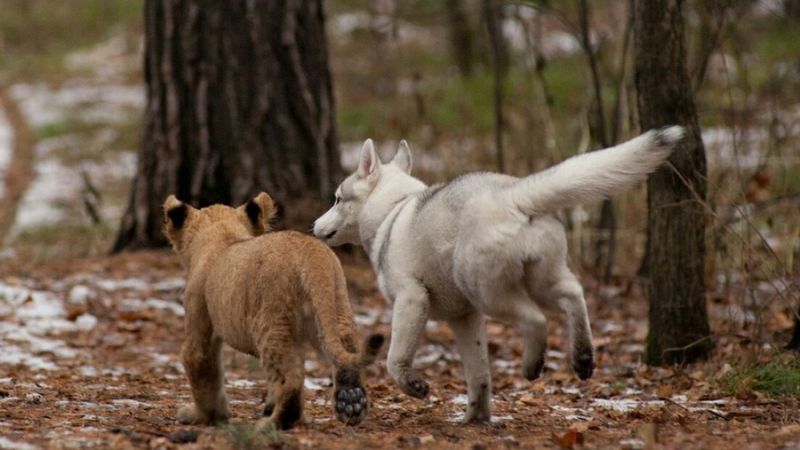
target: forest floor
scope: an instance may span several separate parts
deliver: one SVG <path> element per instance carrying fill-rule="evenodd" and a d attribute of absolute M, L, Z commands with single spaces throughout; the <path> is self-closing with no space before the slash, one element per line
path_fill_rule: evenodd
<path fill-rule="evenodd" d="M 719 337 L 713 360 L 683 368 L 649 368 L 640 362 L 646 330 L 646 304 L 639 294 L 626 295 L 621 289 L 598 288 L 584 276 L 597 349 L 597 371 L 589 381 L 579 381 L 566 363 L 563 329 L 551 325 L 545 373 L 540 379 L 530 383 L 521 376 L 520 359 L 522 344 L 516 331 L 492 321 L 488 325 L 494 389 L 491 424 L 462 426 L 458 421 L 465 405 L 465 389 L 461 367 L 446 325 L 430 322 L 415 362 L 431 383 L 431 395 L 425 402 L 404 396 L 388 376 L 383 358 L 366 372 L 366 383 L 372 404 L 367 421 L 356 427 L 347 427 L 332 418 L 329 369 L 313 352 L 307 351 L 304 423 L 287 432 L 258 434 L 251 427 L 263 409 L 265 388 L 256 359 L 229 350 L 225 352 L 226 389 L 234 416 L 229 426 L 210 427 L 178 425 L 174 419 L 179 405 L 190 400 L 188 385 L 178 358 L 183 332 L 182 271 L 173 255 L 164 250 L 36 264 L 35 268 L 22 263 L 0 269 L 0 348 L 0 448 L 276 448 L 646 448 L 743 449 L 800 448 L 800 405 L 795 397 L 776 399 L 746 389 L 731 397 L 720 381 L 744 346 L 736 337 Z M 342 254 L 359 331 L 389 333 L 390 313 L 377 290 L 372 270 L 359 254 Z"/>

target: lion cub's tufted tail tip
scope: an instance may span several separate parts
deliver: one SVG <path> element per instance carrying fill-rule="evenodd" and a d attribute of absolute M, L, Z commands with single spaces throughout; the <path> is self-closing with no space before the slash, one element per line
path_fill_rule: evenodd
<path fill-rule="evenodd" d="M 368 336 L 364 344 L 361 362 L 361 366 L 365 367 L 373 363 L 376 359 L 385 341 L 385 336 L 379 333 L 375 333 Z"/>

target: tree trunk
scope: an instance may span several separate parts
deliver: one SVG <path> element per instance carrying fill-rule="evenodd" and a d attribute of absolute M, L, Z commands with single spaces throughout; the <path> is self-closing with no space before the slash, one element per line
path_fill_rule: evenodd
<path fill-rule="evenodd" d="M 596 52 L 591 43 L 589 23 L 590 12 L 587 0 L 580 0 L 579 5 L 579 25 L 581 45 L 587 58 L 593 100 L 591 104 L 589 121 L 590 127 L 590 134 L 601 148 L 607 148 L 612 144 L 607 134 L 607 124 L 603 102 L 601 82 Z M 602 278 L 604 283 L 610 282 L 615 257 L 616 243 L 616 219 L 613 204 L 609 198 L 602 201 L 600 217 L 596 227 L 598 231 L 596 247 L 595 269 L 598 273 L 602 272 Z M 624 70 L 624 61 L 621 69 Z"/>
<path fill-rule="evenodd" d="M 682 9 L 682 0 L 635 0 L 635 75 L 641 129 L 646 130 L 672 124 L 683 124 L 687 130 L 687 136 L 668 160 L 680 176 L 668 167 L 662 167 L 648 179 L 648 209 L 650 281 L 648 291 L 650 307 L 649 314 L 649 329 L 645 359 L 648 364 L 687 363 L 708 357 L 712 347 L 705 300 L 704 265 L 705 253 L 703 204 L 706 194 L 706 161 L 692 95 L 692 86 L 687 72 Z"/>
<path fill-rule="evenodd" d="M 446 0 L 448 20 L 448 31 L 452 55 L 461 75 L 465 77 L 472 75 L 473 63 L 473 43 L 472 39 L 473 31 L 464 7 L 462 0 Z"/>
<path fill-rule="evenodd" d="M 505 173 L 505 161 L 503 145 L 503 84 L 508 65 L 508 55 L 505 41 L 502 32 L 502 6 L 499 0 L 483 0 L 483 10 L 491 45 L 492 63 L 494 79 L 494 88 L 495 142 L 497 172 Z"/>
<path fill-rule="evenodd" d="M 786 348 L 790 350 L 800 351 L 800 307 L 795 312 L 795 323 L 793 333 L 791 338 L 789 342 L 787 343 Z"/>
<path fill-rule="evenodd" d="M 261 190 L 266 190 L 278 200 L 294 199 L 311 195 L 327 199 L 332 193 L 332 180 L 340 172 L 322 0 L 270 0 L 213 2 L 202 0 L 146 0 L 145 5 L 145 71 L 147 98 L 143 139 L 129 203 L 113 251 L 163 245 L 161 203 L 170 193 L 199 206 L 215 203 L 238 203 Z"/>

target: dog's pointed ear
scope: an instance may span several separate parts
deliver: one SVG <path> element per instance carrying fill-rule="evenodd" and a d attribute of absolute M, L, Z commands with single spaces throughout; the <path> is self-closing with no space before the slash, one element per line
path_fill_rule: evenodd
<path fill-rule="evenodd" d="M 365 178 L 376 173 L 379 169 L 381 163 L 374 146 L 372 139 L 367 139 L 364 143 L 361 150 L 357 172 L 358 176 L 361 178 Z"/>
<path fill-rule="evenodd" d="M 278 210 L 272 198 L 266 192 L 261 192 L 255 197 L 242 206 L 242 207 L 256 234 L 261 234 L 269 230 L 271 221 L 273 220 L 278 212 Z"/>
<path fill-rule="evenodd" d="M 191 207 L 185 203 L 177 199 L 174 195 L 170 195 L 165 201 L 163 205 L 164 221 L 165 224 L 171 224 L 174 229 L 181 229 L 184 225 L 188 216 Z"/>
<path fill-rule="evenodd" d="M 392 160 L 396 165 L 408 174 L 410 174 L 412 169 L 412 159 L 409 147 L 405 140 L 401 140 L 399 144 L 395 155 Z"/>

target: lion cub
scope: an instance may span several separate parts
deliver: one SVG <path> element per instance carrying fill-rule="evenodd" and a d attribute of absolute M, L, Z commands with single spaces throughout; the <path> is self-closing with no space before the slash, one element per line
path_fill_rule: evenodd
<path fill-rule="evenodd" d="M 289 428 L 302 417 L 302 393 L 304 382 L 303 342 L 310 342 L 334 367 L 334 409 L 337 419 L 348 424 L 357 424 L 365 418 L 367 407 L 367 396 L 360 379 L 360 369 L 374 358 L 383 342 L 383 335 L 373 335 L 368 340 L 362 353 L 357 350 L 353 319 L 342 268 L 336 256 L 325 244 L 312 237 L 291 231 L 266 233 L 277 210 L 268 194 L 262 193 L 238 209 L 218 204 L 198 210 L 170 195 L 163 205 L 166 234 L 188 273 L 184 299 L 186 313 L 185 338 L 182 349 L 183 364 L 190 382 L 194 403 L 179 409 L 178 420 L 188 424 L 206 424 L 226 420 L 230 415 L 223 387 L 223 369 L 221 363 L 221 349 L 223 342 L 242 352 L 259 357 L 269 383 L 268 400 L 260 426 L 272 423 L 280 429 Z"/>

